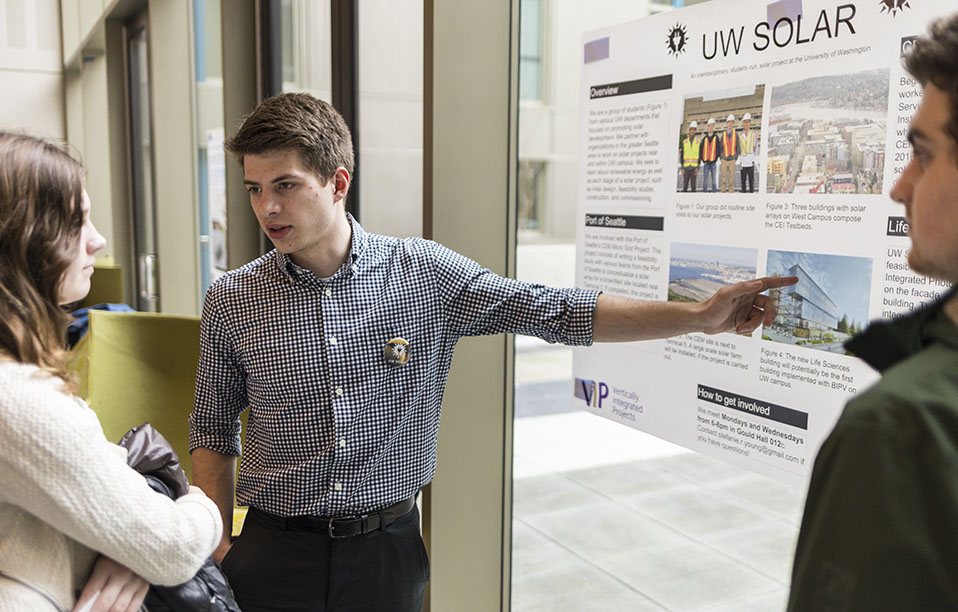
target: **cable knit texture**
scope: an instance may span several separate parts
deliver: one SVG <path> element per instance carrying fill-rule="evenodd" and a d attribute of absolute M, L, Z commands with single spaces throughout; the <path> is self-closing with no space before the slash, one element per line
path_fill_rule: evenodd
<path fill-rule="evenodd" d="M 142 476 L 125 465 L 125 450 L 106 440 L 95 413 L 80 400 L 64 393 L 59 381 L 31 366 L 0 358 L 0 612 L 18 610 L 71 610 L 99 552 L 126 566 L 152 584 L 173 585 L 190 580 L 218 543 L 222 527 L 220 515 L 214 503 L 203 495 L 188 494 L 175 502 L 150 490 Z"/>

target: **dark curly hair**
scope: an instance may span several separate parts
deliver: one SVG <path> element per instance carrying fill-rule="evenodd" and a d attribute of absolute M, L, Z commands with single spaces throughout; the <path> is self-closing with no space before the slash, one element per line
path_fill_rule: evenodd
<path fill-rule="evenodd" d="M 924 87 L 930 83 L 947 95 L 949 102 L 951 120 L 947 128 L 948 132 L 958 144 L 958 13 L 947 17 L 941 18 L 932 23 L 927 34 L 916 38 L 911 48 L 904 57 L 904 68 Z"/>

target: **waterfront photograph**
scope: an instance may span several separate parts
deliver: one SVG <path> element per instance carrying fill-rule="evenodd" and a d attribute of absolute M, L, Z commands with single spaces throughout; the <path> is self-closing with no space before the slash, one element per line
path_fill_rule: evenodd
<path fill-rule="evenodd" d="M 671 248 L 668 294 L 668 301 L 677 302 L 702 302 L 714 293 L 719 287 L 754 278 L 756 274 L 757 250 L 745 248 L 682 243 L 672 243 Z"/>

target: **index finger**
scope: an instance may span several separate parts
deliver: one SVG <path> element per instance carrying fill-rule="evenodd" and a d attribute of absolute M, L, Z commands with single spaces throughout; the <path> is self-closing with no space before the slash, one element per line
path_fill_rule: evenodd
<path fill-rule="evenodd" d="M 770 288 L 776 288 L 796 284 L 799 278 L 793 276 L 783 277 L 777 276 L 771 277 L 764 277 L 741 282 L 725 286 L 720 289 L 728 298 L 737 299 L 749 295 L 760 293 Z"/>
<path fill-rule="evenodd" d="M 772 276 L 770 277 L 763 277 L 755 280 L 762 282 L 762 287 L 761 291 L 772 288 L 778 288 L 793 285 L 798 282 L 798 276 Z"/>

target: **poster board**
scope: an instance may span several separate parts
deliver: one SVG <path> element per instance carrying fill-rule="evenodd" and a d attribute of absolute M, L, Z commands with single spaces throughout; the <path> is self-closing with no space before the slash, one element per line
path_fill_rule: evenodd
<path fill-rule="evenodd" d="M 925 33 L 931 20 L 949 11 L 946 3 L 887 1 L 829 2 L 821 0 L 714 1 L 589 33 L 583 38 L 576 285 L 641 299 L 700 302 L 721 285 L 763 275 L 797 275 L 796 287 L 770 292 L 780 311 L 775 323 L 748 336 L 691 334 L 673 339 L 575 349 L 573 405 L 800 488 L 805 486 L 816 453 L 848 398 L 878 378 L 866 364 L 843 349 L 843 341 L 873 320 L 901 315 L 946 292 L 948 285 L 913 274 L 907 267 L 909 243 L 903 209 L 887 195 L 910 159 L 907 126 L 921 99 L 921 87 L 902 70 L 900 57 L 916 35 Z M 703 163 L 688 173 L 695 141 L 686 141 L 693 120 L 700 146 L 711 117 L 715 134 L 727 132 L 724 149 L 738 154 L 730 168 L 719 158 L 714 167 L 717 193 Z"/>

